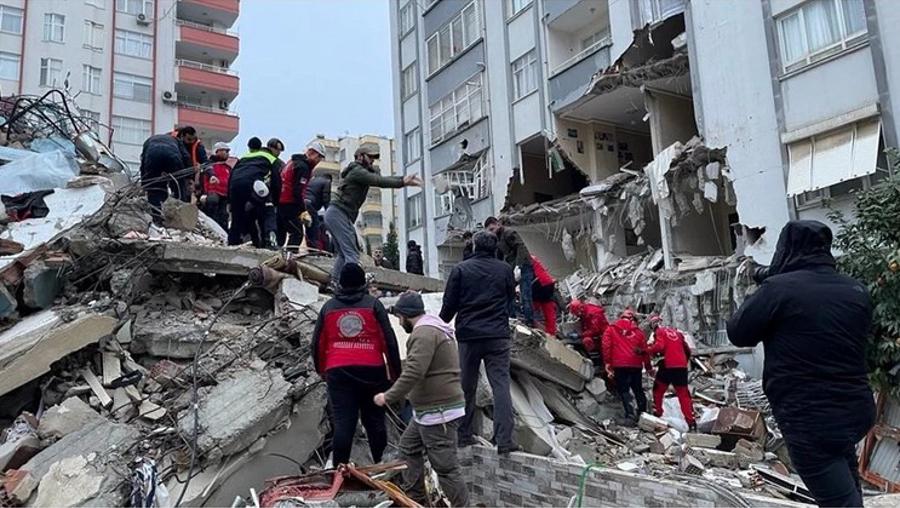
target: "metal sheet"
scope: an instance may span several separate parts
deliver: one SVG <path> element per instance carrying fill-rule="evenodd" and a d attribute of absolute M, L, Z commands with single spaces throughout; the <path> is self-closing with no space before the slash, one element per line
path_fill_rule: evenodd
<path fill-rule="evenodd" d="M 892 483 L 900 483 L 900 442 L 889 438 L 883 438 L 877 442 L 871 457 L 868 467 L 868 471 L 876 474 Z"/>

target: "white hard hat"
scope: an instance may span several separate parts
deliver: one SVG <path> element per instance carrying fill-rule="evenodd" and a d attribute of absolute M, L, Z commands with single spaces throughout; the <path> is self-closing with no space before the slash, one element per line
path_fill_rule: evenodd
<path fill-rule="evenodd" d="M 262 198 L 266 198 L 269 194 L 269 189 L 265 183 L 260 180 L 256 180 L 253 185 L 253 189 L 256 194 Z"/>
<path fill-rule="evenodd" d="M 215 143 L 213 152 L 215 152 L 219 150 L 229 150 L 230 152 L 230 147 L 227 143 L 223 142 L 219 142 Z"/>
<path fill-rule="evenodd" d="M 309 144 L 308 148 L 316 152 L 321 156 L 324 157 L 326 156 L 325 149 L 321 142 L 317 141 L 313 141 L 313 142 Z"/>

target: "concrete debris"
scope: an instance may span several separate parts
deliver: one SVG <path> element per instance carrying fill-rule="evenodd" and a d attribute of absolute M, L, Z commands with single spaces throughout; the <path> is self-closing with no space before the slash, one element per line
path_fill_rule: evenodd
<path fill-rule="evenodd" d="M 197 227 L 199 218 L 199 210 L 196 205 L 180 201 L 176 199 L 169 199 L 164 202 L 162 208 L 164 223 L 167 228 L 171 228 L 183 231 L 192 231 Z"/>
<path fill-rule="evenodd" d="M 37 430 L 40 436 L 45 439 L 60 439 L 95 422 L 101 421 L 102 417 L 87 404 L 77 397 L 70 397 L 59 404 L 49 408 L 42 416 Z"/>
<path fill-rule="evenodd" d="M 0 437 L 3 441 L 0 445 L 0 472 L 9 468 L 18 468 L 39 452 L 42 447 L 36 430 L 36 419 L 29 413 L 23 413 L 16 418 L 11 427 L 5 430 Z"/>
<path fill-rule="evenodd" d="M 688 433 L 683 436 L 684 444 L 692 448 L 717 448 L 721 443 L 721 437 L 716 435 L 693 433 Z"/>
<path fill-rule="evenodd" d="M 79 506 L 95 498 L 99 493 L 104 480 L 100 473 L 89 466 L 88 461 L 84 456 L 79 455 L 72 457 L 66 458 L 52 464 L 45 476 L 41 479 L 34 504 L 38 506 L 52 506 L 69 507 Z"/>
<path fill-rule="evenodd" d="M 548 336 L 537 330 L 520 325 L 514 325 L 511 330 L 513 341 L 511 363 L 515 366 L 545 380 L 551 381 L 576 391 L 581 391 L 586 383 L 593 375 L 593 367 L 589 360 L 564 345 L 562 341 Z"/>
<path fill-rule="evenodd" d="M 667 422 L 661 418 L 656 417 L 646 413 L 641 413 L 638 423 L 639 427 L 644 431 L 653 433 L 666 431 L 669 427 Z"/>

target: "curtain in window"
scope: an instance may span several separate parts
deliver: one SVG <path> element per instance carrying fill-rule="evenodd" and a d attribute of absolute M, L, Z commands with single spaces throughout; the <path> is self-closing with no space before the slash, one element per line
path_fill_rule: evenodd
<path fill-rule="evenodd" d="M 847 34 L 850 35 L 867 30 L 864 5 L 862 0 L 842 0 L 843 15 Z"/>
<path fill-rule="evenodd" d="M 838 22 L 838 17 L 833 0 L 816 0 L 803 7 L 803 13 L 805 20 L 809 51 L 813 52 L 817 50 L 830 45 L 840 40 L 840 28 Z"/>
<path fill-rule="evenodd" d="M 800 17 L 799 13 L 795 13 L 781 20 L 782 33 L 784 50 L 784 56 L 785 62 L 793 62 L 802 58 L 806 53 Z"/>

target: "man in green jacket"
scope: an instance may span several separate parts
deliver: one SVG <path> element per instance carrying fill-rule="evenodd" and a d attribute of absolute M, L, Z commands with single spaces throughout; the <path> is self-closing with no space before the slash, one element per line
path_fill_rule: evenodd
<path fill-rule="evenodd" d="M 465 400 L 461 385 L 459 358 L 453 327 L 438 317 L 426 314 L 421 296 L 417 293 L 409 291 L 400 296 L 390 312 L 398 316 L 402 327 L 410 334 L 407 341 L 407 354 L 400 377 L 387 392 L 375 395 L 375 405 L 398 404 L 408 398 L 413 407 L 413 416 L 400 439 L 400 452 L 408 467 L 403 473 L 404 487 L 410 497 L 425 506 L 429 505 L 425 490 L 424 458 L 426 454 L 433 470 L 437 473 L 441 488 L 453 507 L 468 506 L 468 491 L 460 469 L 457 454 L 457 429 L 465 410 Z"/>
<path fill-rule="evenodd" d="M 417 175 L 395 176 L 381 176 L 373 163 L 380 157 L 377 147 L 361 146 L 354 154 L 355 161 L 350 163 L 341 173 L 341 178 L 336 197 L 332 201 L 325 214 L 324 223 L 335 244 L 335 260 L 331 276 L 331 281 L 337 281 L 344 265 L 348 263 L 358 264 L 360 251 L 354 224 L 359 214 L 359 210 L 365 201 L 370 187 L 391 188 L 401 188 L 405 186 L 422 186 L 422 181 Z"/>

